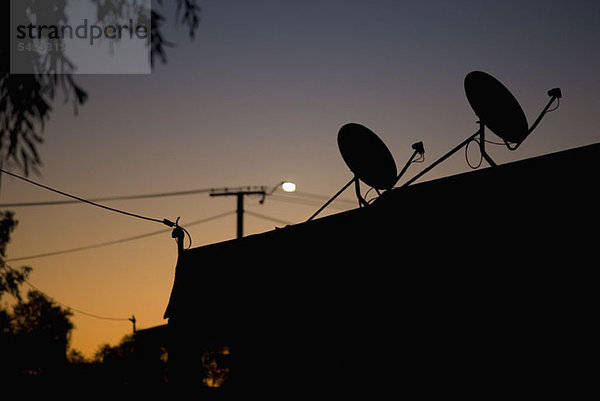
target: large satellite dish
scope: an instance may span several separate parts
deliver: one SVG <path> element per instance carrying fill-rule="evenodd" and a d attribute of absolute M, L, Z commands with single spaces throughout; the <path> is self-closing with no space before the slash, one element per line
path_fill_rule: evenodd
<path fill-rule="evenodd" d="M 468 146 L 473 141 L 478 143 L 482 159 L 485 159 L 490 166 L 496 166 L 496 164 L 487 153 L 485 149 L 485 126 L 502 139 L 509 150 L 516 150 L 538 125 L 545 114 L 556 109 L 559 103 L 550 111 L 550 106 L 556 101 L 560 102 L 562 96 L 560 88 L 553 88 L 548 91 L 549 101 L 533 124 L 529 128 L 526 116 L 518 102 L 508 89 L 494 77 L 482 71 L 472 71 L 465 76 L 464 85 L 467 98 L 473 110 L 479 119 L 479 128 L 477 132 L 462 142 L 446 154 L 406 182 L 403 186 L 408 186 L 439 164 L 464 147 Z"/>
<path fill-rule="evenodd" d="M 393 156 L 387 147 L 379 137 L 369 129 L 362 125 L 355 123 L 349 123 L 340 128 L 337 138 L 339 150 L 346 164 L 356 177 L 368 185 L 376 189 L 382 190 L 386 190 L 392 187 L 397 181 L 397 169 Z"/>
<path fill-rule="evenodd" d="M 360 180 L 371 187 L 379 194 L 381 190 L 386 191 L 392 188 L 407 170 L 417 155 L 424 156 L 424 148 L 421 141 L 412 145 L 414 152 L 400 173 L 398 175 L 395 161 L 387 146 L 373 131 L 358 123 L 348 123 L 341 127 L 338 133 L 337 139 L 340 152 L 346 164 L 353 174 L 353 178 L 318 210 L 306 221 L 312 220 L 335 199 L 353 183 L 355 184 L 356 193 L 360 207 L 370 204 L 362 197 L 360 189 Z"/>
<path fill-rule="evenodd" d="M 485 72 L 477 71 L 472 71 L 465 77 L 464 84 L 466 96 L 472 108 L 482 123 L 507 143 L 520 143 L 528 136 L 528 123 L 525 115 L 521 107 L 515 98 L 507 88 L 495 78 Z"/>

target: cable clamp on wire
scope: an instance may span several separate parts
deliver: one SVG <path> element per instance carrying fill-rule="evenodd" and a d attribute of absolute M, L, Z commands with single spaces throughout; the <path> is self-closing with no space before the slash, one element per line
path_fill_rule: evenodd
<path fill-rule="evenodd" d="M 178 224 L 180 217 L 178 217 L 175 223 L 172 222 L 166 219 L 165 218 L 163 222 L 170 227 L 175 227 L 172 232 L 172 238 L 177 239 L 178 241 L 182 240 L 184 236 L 184 232 L 182 228 Z"/>
<path fill-rule="evenodd" d="M 170 227 L 175 227 L 172 232 L 172 238 L 176 239 L 179 245 L 180 243 L 183 249 L 183 244 L 184 236 L 187 235 L 189 240 L 189 245 L 185 248 L 187 249 L 191 248 L 192 242 L 191 236 L 187 230 L 178 224 L 180 217 L 178 217 L 174 223 L 164 218 L 164 224 L 168 225 L 171 224 Z"/>

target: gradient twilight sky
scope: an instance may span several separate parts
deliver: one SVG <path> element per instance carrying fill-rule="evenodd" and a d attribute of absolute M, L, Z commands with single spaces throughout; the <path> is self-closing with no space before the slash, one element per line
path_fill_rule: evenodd
<path fill-rule="evenodd" d="M 360 122 L 373 130 L 386 142 L 400 168 L 412 153 L 411 144 L 422 139 L 426 150 L 426 163 L 412 167 L 406 177 L 413 175 L 477 130 L 476 119 L 464 95 L 464 75 L 473 70 L 487 71 L 506 85 L 520 102 L 531 124 L 548 100 L 546 90 L 559 86 L 564 94 L 558 111 L 550 114 L 516 152 L 489 145 L 489 153 L 499 164 L 600 141 L 600 4 L 597 0 L 439 1 L 349 0 L 201 0 L 202 18 L 195 40 L 190 41 L 184 28 L 174 28 L 173 10 L 164 9 L 168 39 L 177 42 L 177 47 L 168 50 L 168 65 L 157 65 L 152 75 L 101 75 L 76 77 L 91 97 L 75 117 L 71 106 L 58 101 L 44 132 L 46 143 L 39 148 L 44 164 L 39 182 L 88 198 L 228 186 L 273 185 L 285 178 L 296 182 L 298 190 L 330 196 L 352 177 L 337 150 L 336 134 L 346 122 Z M 126 318 L 135 313 L 139 329 L 166 323 L 162 318 L 172 287 L 177 249 L 168 231 L 162 235 L 93 250 L 14 263 L 35 268 L 29 280 L 52 297 L 68 305 L 97 315 Z M 12 208 L 20 222 L 8 250 L 11 258 L 88 245 L 160 230 L 163 226 L 111 213 L 84 204 L 78 205 Z M 205 195 L 113 202 L 108 205 L 157 218 L 183 218 L 181 224 L 235 210 L 235 198 L 214 198 Z M 103 342 L 114 344 L 131 331 L 131 323 L 100 320 L 76 313 L 72 346 L 90 357 Z M 291 222 L 304 222 L 319 206 L 286 203 L 274 198 L 259 206 L 258 199 L 246 198 L 246 209 Z M 59 196 L 3 175 L 0 203 L 62 200 Z M 235 215 L 188 228 L 197 246 L 235 237 Z M 468 171 L 462 151 L 423 178 L 428 179 Z M 269 230 L 278 224 L 246 215 L 246 235 Z M 261 261 L 254 261 L 244 268 L 257 268 Z M 338 201 L 340 207 L 354 207 Z"/>

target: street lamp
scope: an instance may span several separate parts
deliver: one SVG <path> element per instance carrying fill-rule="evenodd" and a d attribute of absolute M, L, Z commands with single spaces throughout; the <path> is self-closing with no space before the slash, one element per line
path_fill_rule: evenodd
<path fill-rule="evenodd" d="M 243 232 L 244 196 L 249 195 L 262 195 L 260 202 L 262 205 L 267 195 L 272 195 L 280 186 L 286 192 L 295 192 L 296 186 L 293 182 L 287 181 L 282 181 L 276 185 L 268 192 L 266 191 L 266 187 L 252 187 L 240 188 L 233 190 L 227 188 L 220 190 L 212 190 L 210 194 L 211 197 L 220 196 L 236 196 L 237 200 L 237 237 L 238 239 L 243 237 Z"/>
<path fill-rule="evenodd" d="M 296 184 L 292 182 L 288 181 L 284 181 L 286 182 L 282 182 L 281 186 L 284 192 L 289 192 L 287 193 L 294 192 L 295 192 L 296 188 Z"/>
<path fill-rule="evenodd" d="M 266 196 L 272 195 L 275 191 L 281 187 L 284 192 L 289 192 L 287 193 L 295 192 L 296 188 L 296 184 L 294 182 L 288 181 L 282 181 L 274 186 L 270 191 L 265 193 L 260 201 L 261 204 L 263 204 L 265 200 Z"/>
<path fill-rule="evenodd" d="M 294 182 L 288 181 L 282 181 L 274 186 L 269 192 L 265 192 L 259 202 L 260 204 L 264 204 L 264 202 L 266 198 L 266 196 L 272 195 L 275 191 L 281 187 L 283 191 L 288 193 L 295 192 L 296 188 L 296 184 Z"/>

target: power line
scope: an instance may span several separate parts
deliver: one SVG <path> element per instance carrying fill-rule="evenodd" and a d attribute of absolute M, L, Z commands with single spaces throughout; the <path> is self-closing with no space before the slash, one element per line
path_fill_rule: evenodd
<path fill-rule="evenodd" d="M 322 203 L 315 199 L 308 199 L 297 197 L 293 197 L 286 195 L 271 195 L 269 198 L 274 201 L 289 203 L 293 204 L 309 206 L 313 207 L 317 206 L 321 206 Z M 347 210 L 349 206 L 345 206 L 333 204 L 330 207 L 334 209 L 343 210 Z M 355 202 L 352 203 L 355 205 Z"/>
<path fill-rule="evenodd" d="M 119 239 L 90 245 L 56 251 L 43 253 L 21 257 L 7 259 L 6 262 L 13 262 L 39 258 L 59 255 L 71 253 L 119 244 L 126 242 L 137 240 L 169 232 L 170 230 L 166 229 L 148 233 Z M 234 211 L 224 213 L 198 220 L 186 224 L 186 227 L 197 225 L 208 222 L 234 214 L 236 212 Z"/>
<path fill-rule="evenodd" d="M 192 195 L 211 192 L 213 188 L 203 188 L 201 189 L 196 189 L 190 190 L 155 193 L 132 195 L 117 196 L 97 198 L 92 198 L 88 201 L 97 202 L 124 200 L 150 199 L 154 198 Z M 79 202 L 78 200 L 64 200 L 62 201 L 50 201 L 28 202 L 6 203 L 0 205 L 0 207 L 20 207 L 43 206 L 65 205 L 70 204 L 75 204 Z"/>
<path fill-rule="evenodd" d="M 245 210 L 246 213 L 255 217 L 274 222 L 282 224 L 290 225 L 294 223 L 288 221 L 273 217 L 258 213 L 253 211 L 247 210 Z"/>
<path fill-rule="evenodd" d="M 10 259 L 5 260 L 4 266 L 16 273 L 20 273 L 6 262 L 11 262 L 57 255 L 112 245 L 144 238 L 151 236 L 168 232 L 170 230 L 161 230 L 153 232 L 102 243 L 64 250 Z M 41 293 L 46 297 L 57 304 L 62 306 L 72 311 L 95 319 L 111 321 L 132 321 L 132 318 L 124 318 L 103 316 L 85 311 L 65 304 L 50 296 L 28 280 L 24 279 L 25 283 L 35 290 Z M 204 223 L 234 214 L 235 210 L 188 223 L 187 227 Z M 256 217 L 284 224 L 292 224 L 291 222 L 254 212 L 250 211 L 245 211 Z"/>
<path fill-rule="evenodd" d="M 166 192 L 116 196 L 95 198 L 87 199 L 92 202 L 102 202 L 124 200 L 131 200 L 148 199 L 166 197 L 183 196 L 214 192 L 216 188 L 201 188 L 197 189 L 176 191 Z M 58 201 L 19 202 L 9 203 L 1 203 L 0 207 L 23 207 L 46 206 L 62 205 L 75 204 L 81 202 L 78 200 L 60 200 Z M 293 195 L 280 195 L 283 197 L 300 200 L 302 198 L 321 200 L 327 200 L 327 196 L 301 191 L 295 191 Z M 349 205 L 354 205 L 355 201 L 343 199 L 339 199 L 335 202 L 341 203 L 345 203 Z M 229 189 L 233 191 L 236 189 Z M 1 169 L 0 171 L 5 171 Z"/>
<path fill-rule="evenodd" d="M 91 198 L 90 201 L 95 202 L 123 200 L 130 200 L 147 199 L 163 197 L 189 195 L 212 192 L 215 189 L 198 189 L 196 190 L 181 191 L 152 194 L 107 197 L 101 198 Z M 327 199 L 326 196 L 316 194 L 304 193 L 299 193 L 300 196 L 274 194 L 269 196 L 269 199 L 293 204 L 311 206 L 320 206 L 318 199 Z M 0 208 L 17 207 L 52 206 L 59 205 L 63 205 L 76 204 L 80 202 L 76 200 L 65 200 L 63 201 L 50 201 L 28 202 L 6 203 L 0 204 Z M 353 205 L 357 202 L 343 199 L 339 199 L 335 202 L 349 205 Z M 331 207 L 345 211 L 346 207 L 339 205 L 332 205 Z"/>
<path fill-rule="evenodd" d="M 161 223 L 170 227 L 176 226 L 176 224 L 166 219 L 162 219 L 162 220 L 133 213 L 118 209 L 110 207 L 76 196 L 40 183 L 34 181 L 16 174 L 10 172 L 0 168 L 0 172 L 2 172 L 31 184 L 61 195 L 67 197 L 74 199 L 80 202 L 86 203 L 106 210 L 141 219 L 149 221 Z"/>
<path fill-rule="evenodd" d="M 328 200 L 329 196 L 322 195 L 308 192 L 300 191 L 296 191 L 289 195 L 296 197 L 294 196 L 297 196 L 307 198 L 317 199 L 317 200 L 321 201 Z M 344 203 L 352 206 L 356 205 L 356 200 L 351 200 L 339 198 L 335 200 L 338 203 Z"/>
<path fill-rule="evenodd" d="M 102 320 L 117 321 L 130 321 L 130 318 L 126 318 L 112 317 L 103 316 L 87 312 L 77 308 L 72 307 L 61 302 L 50 296 L 46 293 L 41 290 L 36 286 L 26 279 L 22 280 L 28 285 L 35 290 L 39 292 L 52 301 L 57 304 L 75 312 L 86 316 Z M 4 266 L 16 273 L 20 273 L 17 270 L 5 263 Z"/>

